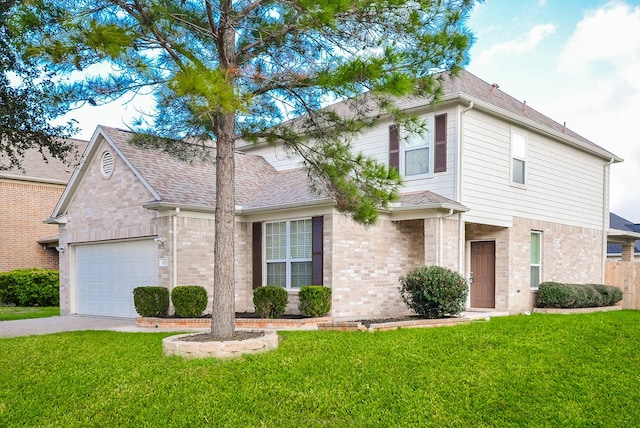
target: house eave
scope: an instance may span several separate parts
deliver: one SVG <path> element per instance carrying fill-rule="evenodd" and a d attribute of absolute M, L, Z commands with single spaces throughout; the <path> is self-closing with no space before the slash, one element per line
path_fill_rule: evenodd
<path fill-rule="evenodd" d="M 215 207 L 193 204 L 188 204 L 171 202 L 157 201 L 153 201 L 142 205 L 142 207 L 146 209 L 158 211 L 165 210 L 174 210 L 177 208 L 183 211 L 197 212 L 208 213 L 215 213 Z"/>
<path fill-rule="evenodd" d="M 637 240 L 640 240 L 640 233 L 636 232 L 619 230 L 617 229 L 609 229 L 607 232 L 607 241 L 610 243 L 615 243 L 626 244 L 633 243 Z"/>

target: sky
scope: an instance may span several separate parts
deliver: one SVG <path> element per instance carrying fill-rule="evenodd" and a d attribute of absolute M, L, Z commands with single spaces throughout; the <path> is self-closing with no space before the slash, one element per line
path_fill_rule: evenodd
<path fill-rule="evenodd" d="M 466 68 L 480 78 L 490 83 L 498 83 L 501 90 L 560 123 L 566 122 L 568 128 L 624 159 L 623 163 L 614 164 L 611 168 L 611 183 L 610 210 L 633 222 L 640 222 L 640 187 L 635 181 L 640 175 L 640 136 L 633 131 L 640 121 L 640 0 L 616 0 L 612 1 L 578 0 L 487 0 L 474 8 L 466 23 L 477 38 L 470 51 L 470 62 Z M 90 139 L 98 124 L 124 128 L 140 113 L 142 103 L 136 101 L 123 105 L 116 103 L 99 107 L 86 106 L 67 115 L 76 119 L 81 130 L 77 138 Z"/>

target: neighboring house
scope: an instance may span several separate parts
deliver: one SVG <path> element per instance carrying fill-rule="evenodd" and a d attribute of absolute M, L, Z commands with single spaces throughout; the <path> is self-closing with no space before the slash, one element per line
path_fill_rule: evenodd
<path fill-rule="evenodd" d="M 58 269 L 57 234 L 57 227 L 43 223 L 44 219 L 48 218 L 55 207 L 76 165 L 75 160 L 80 156 L 75 153 L 71 154 L 66 164 L 48 155 L 46 162 L 38 149 L 31 149 L 26 152 L 20 169 L 0 170 L 0 271 L 8 271 L 19 268 L 29 268 L 33 267 L 53 269 Z M 81 153 L 87 145 L 87 141 L 71 140 Z M 3 159 L 0 155 L 0 165 Z"/>
<path fill-rule="evenodd" d="M 331 201 L 310 191 L 307 177 L 298 160 L 279 148 L 267 145 L 239 145 L 236 157 L 236 311 L 252 311 L 252 289 L 274 283 L 289 290 L 291 312 L 295 312 L 299 286 L 318 283 L 332 288 L 332 318 L 341 320 L 396 316 L 409 313 L 398 292 L 398 278 L 417 266 L 438 264 L 459 272 L 472 281 L 467 308 L 515 313 L 530 310 L 540 281 L 603 282 L 607 238 L 609 166 L 621 159 L 465 71 L 455 80 L 445 79 L 443 99 L 435 106 L 422 99 L 407 99 L 403 105 L 429 122 L 432 132 L 424 138 L 405 137 L 403 130 L 389 119 L 353 142 L 353 147 L 398 168 L 404 179 L 400 200 L 381 212 L 377 226 L 366 228 L 337 211 Z M 158 152 L 138 149 L 128 143 L 131 133 L 100 126 L 50 219 L 60 230 L 61 312 L 134 317 L 131 291 L 135 286 L 156 284 L 170 288 L 183 284 L 200 284 L 212 291 L 215 182 L 213 163 L 183 163 Z"/>
<path fill-rule="evenodd" d="M 613 261 L 618 261 L 622 260 L 631 261 L 640 261 L 640 225 L 629 221 L 613 213 L 610 213 L 610 229 L 608 233 L 607 259 Z"/>

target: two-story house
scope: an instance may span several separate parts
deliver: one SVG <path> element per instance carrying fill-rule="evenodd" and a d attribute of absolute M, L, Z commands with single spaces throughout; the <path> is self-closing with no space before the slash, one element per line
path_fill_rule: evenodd
<path fill-rule="evenodd" d="M 469 309 L 488 309 L 513 313 L 530 310 L 540 281 L 603 282 L 608 222 L 609 169 L 619 158 L 464 70 L 456 79 L 445 79 L 443 99 L 435 105 L 420 99 L 406 99 L 402 105 L 427 121 L 431 132 L 424 137 L 408 136 L 398 124 L 384 121 L 353 143 L 354 148 L 398 168 L 404 179 L 400 200 L 382 212 L 375 227 L 363 227 L 336 210 L 331 200 L 313 193 L 299 161 L 280 148 L 267 145 L 240 145 L 236 157 L 236 310 L 252 311 L 252 289 L 267 284 L 281 285 L 290 292 L 290 311 L 296 311 L 297 291 L 301 285 L 320 284 L 333 288 L 331 316 L 337 320 L 360 319 L 395 316 L 409 313 L 398 293 L 398 278 L 416 266 L 437 264 L 453 269 L 470 279 Z M 134 286 L 156 284 L 170 288 L 183 284 L 199 284 L 213 290 L 214 165 L 202 161 L 187 165 L 158 152 L 143 151 L 128 144 L 129 132 L 99 127 L 49 222 L 59 224 L 61 247 L 61 312 L 135 317 L 131 295 Z"/>
<path fill-rule="evenodd" d="M 36 268 L 59 269 L 58 253 L 55 248 L 58 244 L 57 227 L 42 223 L 49 216 L 60 198 L 82 152 L 88 142 L 74 139 L 69 141 L 74 147 L 74 152 L 69 154 L 66 163 L 47 154 L 47 159 L 36 149 L 26 150 L 20 168 L 8 168 L 0 170 L 0 271 L 8 271 L 20 268 Z M 0 155 L 0 166 L 9 162 Z"/>

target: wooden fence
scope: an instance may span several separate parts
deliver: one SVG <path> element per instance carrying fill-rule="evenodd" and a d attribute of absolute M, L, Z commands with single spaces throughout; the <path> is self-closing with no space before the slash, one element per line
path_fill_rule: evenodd
<path fill-rule="evenodd" d="M 640 309 L 640 262 L 618 261 L 606 261 L 605 284 L 615 286 L 623 290 L 624 296 L 622 304 L 624 309 Z"/>

